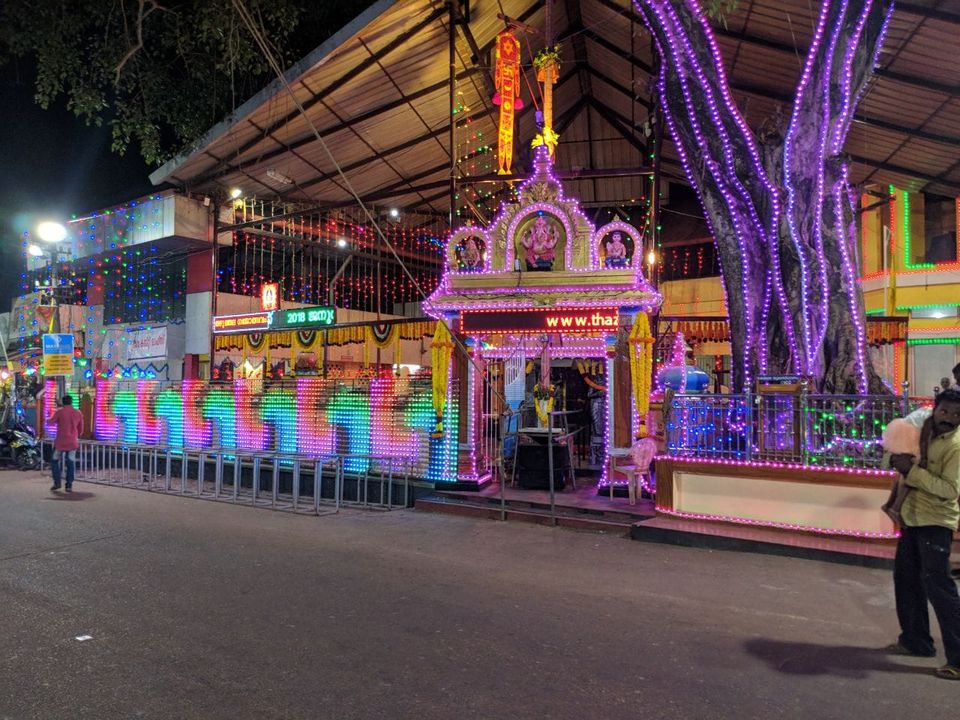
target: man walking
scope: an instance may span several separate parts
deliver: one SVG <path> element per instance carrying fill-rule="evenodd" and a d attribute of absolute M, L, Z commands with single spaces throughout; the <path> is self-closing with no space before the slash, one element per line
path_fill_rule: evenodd
<path fill-rule="evenodd" d="M 941 631 L 947 663 L 936 671 L 937 677 L 960 681 L 960 598 L 955 581 L 951 578 L 949 561 L 954 533 L 960 520 L 958 501 L 960 488 L 960 392 L 949 388 L 937 395 L 932 416 L 933 430 L 927 449 L 926 469 L 920 466 L 917 458 L 909 454 L 893 454 L 889 465 L 905 475 L 905 482 L 911 488 L 901 509 L 902 527 L 895 558 L 894 579 L 897 613 L 901 629 L 898 642 L 888 647 L 888 652 L 933 658 L 936 653 L 929 625 L 928 602 L 933 606 Z"/>
<path fill-rule="evenodd" d="M 81 412 L 73 407 L 73 397 L 65 394 L 62 399 L 62 405 L 51 418 L 57 429 L 54 444 L 54 450 L 51 466 L 53 478 L 52 492 L 61 488 L 61 463 L 65 464 L 66 473 L 65 482 L 65 489 L 68 493 L 72 490 L 75 468 L 75 456 L 79 446 L 79 437 L 83 430 L 83 416 Z"/>

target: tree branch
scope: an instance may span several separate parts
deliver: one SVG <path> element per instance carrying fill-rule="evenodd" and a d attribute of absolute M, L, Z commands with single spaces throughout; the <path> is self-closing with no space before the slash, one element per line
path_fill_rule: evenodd
<path fill-rule="evenodd" d="M 143 38 L 143 28 L 144 22 L 149 15 L 156 10 L 169 11 L 168 9 L 161 6 L 154 0 L 139 0 L 139 8 L 136 20 L 136 29 L 137 43 L 131 46 L 114 69 L 115 75 L 115 85 L 119 85 L 122 71 L 125 66 L 144 45 Z M 126 16 L 123 12 L 125 27 L 126 25 Z"/>

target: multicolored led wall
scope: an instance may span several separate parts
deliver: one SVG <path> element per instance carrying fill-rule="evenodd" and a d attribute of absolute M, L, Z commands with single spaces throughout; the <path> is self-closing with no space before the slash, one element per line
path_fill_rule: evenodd
<path fill-rule="evenodd" d="M 435 425 L 430 378 L 409 379 L 388 375 L 351 385 L 333 379 L 297 378 L 293 384 L 263 388 L 259 381 L 239 379 L 230 384 L 215 384 L 197 380 L 172 384 L 146 380 L 130 383 L 101 381 L 96 384 L 94 434 L 97 440 L 191 448 L 235 448 L 239 450 L 292 453 L 322 458 L 347 455 L 345 467 L 349 473 L 379 468 L 380 460 L 399 459 L 411 462 L 411 476 L 435 482 L 451 482 L 456 480 L 457 447 L 450 433 L 441 438 L 430 437 Z M 456 392 L 446 411 L 445 426 L 457 427 Z"/>

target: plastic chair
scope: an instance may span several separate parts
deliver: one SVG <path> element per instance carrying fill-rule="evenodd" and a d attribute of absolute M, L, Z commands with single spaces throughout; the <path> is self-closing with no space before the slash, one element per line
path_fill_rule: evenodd
<path fill-rule="evenodd" d="M 638 492 L 638 478 L 645 478 L 648 486 L 651 485 L 650 465 L 656 452 L 656 442 L 649 438 L 644 438 L 637 441 L 631 449 L 612 450 L 610 454 L 611 462 L 611 481 L 609 485 L 611 500 L 613 496 L 612 474 L 618 472 L 626 476 L 628 484 L 629 505 L 635 505 Z M 633 461 L 629 464 L 619 464 L 619 460 L 629 459 Z"/>

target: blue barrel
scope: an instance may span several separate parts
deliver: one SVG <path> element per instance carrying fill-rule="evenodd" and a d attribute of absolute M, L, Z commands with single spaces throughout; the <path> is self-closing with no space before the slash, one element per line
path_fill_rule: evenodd
<path fill-rule="evenodd" d="M 699 393 L 706 391 L 710 383 L 710 379 L 708 375 L 697 367 L 689 365 L 684 367 L 673 366 L 662 369 L 658 374 L 658 380 L 664 387 L 668 387 L 678 392 Z M 685 375 L 686 382 L 683 388 Z"/>

